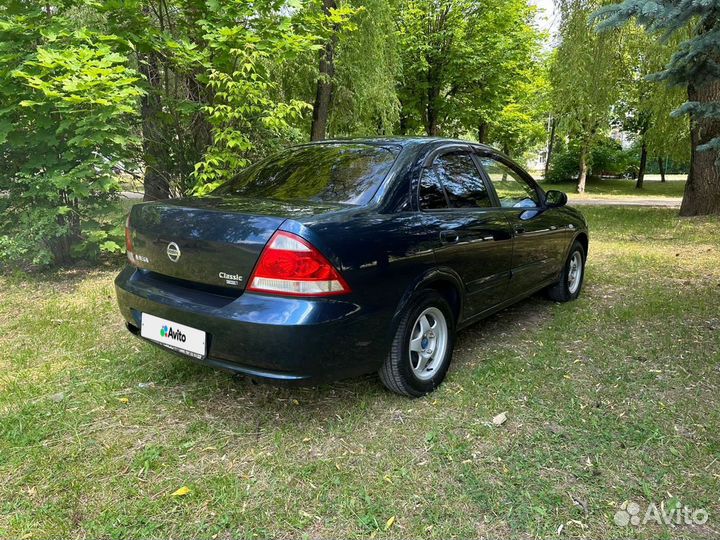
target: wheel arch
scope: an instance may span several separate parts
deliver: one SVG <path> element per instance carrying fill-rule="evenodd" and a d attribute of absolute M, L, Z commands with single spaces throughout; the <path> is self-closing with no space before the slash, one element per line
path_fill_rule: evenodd
<path fill-rule="evenodd" d="M 400 301 L 393 317 L 393 328 L 397 328 L 402 315 L 407 308 L 415 294 L 422 290 L 428 289 L 435 290 L 441 294 L 447 301 L 453 310 L 456 325 L 460 322 L 464 301 L 464 290 L 461 278 L 453 270 L 444 268 L 439 268 L 430 270 L 422 275 L 407 288 Z"/>
<path fill-rule="evenodd" d="M 573 243 L 576 241 L 580 242 L 583 247 L 585 254 L 586 259 L 588 255 L 589 245 L 589 238 L 586 232 L 582 231 L 575 236 Z"/>

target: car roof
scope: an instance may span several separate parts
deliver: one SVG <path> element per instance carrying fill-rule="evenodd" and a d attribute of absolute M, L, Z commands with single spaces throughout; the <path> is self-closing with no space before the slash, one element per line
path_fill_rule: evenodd
<path fill-rule="evenodd" d="M 431 145 L 429 144 L 437 145 L 446 143 L 467 144 L 479 148 L 494 150 L 490 146 L 466 140 L 438 137 L 418 136 L 386 136 L 384 137 L 368 137 L 354 138 L 330 139 L 306 143 L 298 146 L 312 145 L 333 144 L 342 144 L 355 143 L 382 146 L 393 146 L 403 148 L 412 146 Z"/>

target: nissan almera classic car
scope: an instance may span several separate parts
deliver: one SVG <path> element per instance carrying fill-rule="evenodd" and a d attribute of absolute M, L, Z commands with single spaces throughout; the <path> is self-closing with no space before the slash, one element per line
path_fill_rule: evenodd
<path fill-rule="evenodd" d="M 117 299 L 129 331 L 153 343 L 213 366 L 261 380 L 315 382 L 377 372 L 388 389 L 414 398 L 430 392 L 443 381 L 450 363 L 457 331 L 540 290 L 559 303 L 572 300 L 580 294 L 588 248 L 588 229 L 582 214 L 566 206 L 567 197 L 558 191 L 545 191 L 518 165 L 489 146 L 436 138 L 387 138 L 314 143 L 296 146 L 250 167 L 206 197 L 135 204 L 127 220 L 126 238 L 129 263 L 116 279 Z"/>

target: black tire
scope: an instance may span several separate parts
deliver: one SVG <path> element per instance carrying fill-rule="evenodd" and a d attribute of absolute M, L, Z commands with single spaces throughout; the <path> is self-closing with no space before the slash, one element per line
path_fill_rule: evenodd
<path fill-rule="evenodd" d="M 455 339 L 455 319 L 453 311 L 445 298 L 435 290 L 425 290 L 420 292 L 413 298 L 401 319 L 394 337 L 389 354 L 379 372 L 379 376 L 385 387 L 394 392 L 409 397 L 420 397 L 431 392 L 441 384 L 445 377 L 451 360 Z M 447 342 L 444 355 L 437 358 L 434 370 L 425 380 L 419 378 L 415 373 L 411 362 L 410 341 L 414 328 L 420 317 L 428 308 L 435 308 L 441 312 L 445 319 L 447 334 Z"/>
<path fill-rule="evenodd" d="M 549 299 L 558 302 L 566 302 L 577 299 L 581 291 L 584 281 L 586 256 L 584 247 L 579 241 L 575 241 L 571 248 L 567 259 L 564 264 L 560 280 L 546 289 L 546 294 Z M 571 290 L 569 278 L 570 276 L 570 266 L 576 254 L 578 253 L 581 260 L 579 282 L 575 290 Z"/>

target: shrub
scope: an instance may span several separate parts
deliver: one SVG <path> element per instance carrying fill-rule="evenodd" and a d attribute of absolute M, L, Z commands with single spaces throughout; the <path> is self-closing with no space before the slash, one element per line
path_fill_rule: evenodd
<path fill-rule="evenodd" d="M 591 174 L 597 176 L 622 176 L 626 174 L 631 166 L 637 162 L 634 153 L 630 150 L 624 151 L 620 143 L 609 137 L 604 137 L 597 141 L 591 151 L 589 163 L 589 169 Z"/>
<path fill-rule="evenodd" d="M 0 188 L 3 210 L 0 216 L 0 261 L 41 265 L 53 263 L 64 264 L 77 257 L 92 258 L 102 251 L 121 251 L 122 219 L 108 217 L 118 190 L 115 174 L 116 164 L 132 153 L 137 142 L 131 135 L 137 100 L 141 93 L 135 72 L 129 68 L 125 57 L 112 51 L 109 44 L 115 38 L 72 29 L 70 22 L 56 16 L 49 28 L 41 10 L 37 9 L 22 16 L 0 20 L 0 42 L 13 43 L 13 47 L 0 49 L 0 64 L 7 67 L 0 71 L 0 155 L 3 159 L 3 171 L 0 175 Z"/>
<path fill-rule="evenodd" d="M 552 158 L 546 181 L 550 183 L 562 183 L 576 180 L 579 172 L 579 161 L 580 150 L 578 146 L 571 143 L 566 147 L 558 146 Z"/>
<path fill-rule="evenodd" d="M 596 176 L 623 176 L 636 174 L 639 157 L 633 149 L 623 150 L 620 143 L 609 137 L 603 137 L 595 143 L 588 158 L 588 174 Z M 550 183 L 562 183 L 576 181 L 579 173 L 580 161 L 580 146 L 572 141 L 567 147 L 556 150 L 546 180 Z"/>

